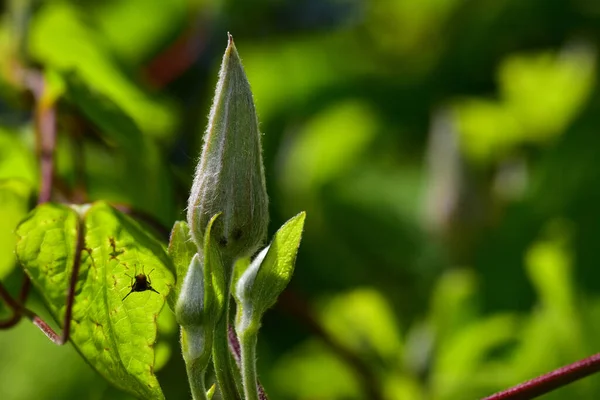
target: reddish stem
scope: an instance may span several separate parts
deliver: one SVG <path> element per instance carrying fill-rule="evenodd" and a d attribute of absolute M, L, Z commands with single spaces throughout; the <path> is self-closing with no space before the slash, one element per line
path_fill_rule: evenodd
<path fill-rule="evenodd" d="M 600 371 L 600 353 L 598 353 L 543 375 L 487 397 L 483 400 L 521 400 L 532 399 L 557 389 L 578 380 Z"/>
<path fill-rule="evenodd" d="M 40 187 L 38 199 L 38 205 L 50 201 L 52 192 L 54 165 L 54 152 L 56 145 L 56 117 L 54 107 L 50 104 L 44 104 L 43 100 L 44 92 L 46 88 L 44 78 L 41 72 L 33 69 L 22 69 L 24 85 L 33 93 L 35 101 L 35 121 L 39 156 L 40 160 Z M 30 278 L 25 274 L 19 296 L 19 303 L 17 303 L 5 292 L 9 297 L 3 296 L 1 297 L 12 307 L 14 314 L 9 320 L 0 323 L 0 328 L 6 329 L 17 324 L 22 316 L 24 309 L 22 305 L 25 304 L 30 288 Z M 9 301 L 14 304 L 10 305 Z"/>

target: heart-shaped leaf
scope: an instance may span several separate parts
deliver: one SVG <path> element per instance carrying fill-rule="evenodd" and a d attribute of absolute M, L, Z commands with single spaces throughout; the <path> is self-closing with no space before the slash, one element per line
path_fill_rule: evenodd
<path fill-rule="evenodd" d="M 137 223 L 103 202 L 75 209 L 67 206 L 47 203 L 37 207 L 18 227 L 17 257 L 44 299 L 55 319 L 62 323 L 66 309 L 65 300 L 76 251 L 78 229 L 83 229 L 84 241 L 74 299 L 71 330 L 71 342 L 93 367 L 114 385 L 141 398 L 150 399 L 163 399 L 164 395 L 154 374 L 154 348 L 157 332 L 156 318 L 174 284 L 171 262 L 160 243 L 145 233 Z M 147 285 L 141 284 L 145 277 Z"/>

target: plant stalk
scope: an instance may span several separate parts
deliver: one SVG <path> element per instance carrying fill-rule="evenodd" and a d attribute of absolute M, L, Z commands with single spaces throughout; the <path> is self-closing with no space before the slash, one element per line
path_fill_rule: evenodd
<path fill-rule="evenodd" d="M 253 330 L 249 330 L 243 333 L 240 338 L 241 352 L 241 364 L 243 383 L 245 398 L 247 400 L 259 400 L 257 381 L 256 358 L 257 333 Z"/>
<path fill-rule="evenodd" d="M 223 400 L 242 400 L 236 384 L 241 380 L 239 374 L 235 374 L 237 368 L 232 362 L 232 356 L 229 349 L 228 327 L 231 290 L 231 284 L 234 264 L 234 260 L 224 257 L 223 264 L 225 267 L 225 281 L 227 282 L 224 295 L 224 309 L 220 319 L 215 326 L 213 348 L 213 362 L 217 381 Z"/>
<path fill-rule="evenodd" d="M 241 400 L 240 396 L 237 390 L 232 369 L 231 358 L 229 351 L 228 340 L 228 306 L 216 326 L 213 347 L 213 361 L 217 380 L 222 396 L 223 400 Z M 230 293 L 227 293 L 227 299 Z"/>
<path fill-rule="evenodd" d="M 186 363 L 186 367 L 188 378 L 189 384 L 191 389 L 192 395 L 193 400 L 208 400 L 204 379 L 205 371 L 204 369 L 198 370 L 198 366 L 193 362 L 189 363 Z"/>
<path fill-rule="evenodd" d="M 598 353 L 540 376 L 498 393 L 488 396 L 483 400 L 523 400 L 532 399 L 555 390 L 566 385 L 591 375 L 600 371 L 600 353 Z"/>

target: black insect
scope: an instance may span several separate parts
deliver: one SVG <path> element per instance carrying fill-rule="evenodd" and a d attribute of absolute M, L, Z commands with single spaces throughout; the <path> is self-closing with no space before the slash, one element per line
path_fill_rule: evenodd
<path fill-rule="evenodd" d="M 131 290 L 122 300 L 123 302 L 132 292 L 141 292 L 149 290 L 154 292 L 158 294 L 161 294 L 151 286 L 150 275 L 154 270 L 150 271 L 147 276 L 142 269 L 142 273 L 135 275 L 135 278 L 127 274 L 126 275 L 132 279 Z"/>

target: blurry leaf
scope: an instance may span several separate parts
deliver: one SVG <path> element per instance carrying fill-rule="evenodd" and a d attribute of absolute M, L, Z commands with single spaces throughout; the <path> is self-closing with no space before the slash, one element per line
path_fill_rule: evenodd
<path fill-rule="evenodd" d="M 144 211 L 153 216 L 165 226 L 170 226 L 174 218 L 173 180 L 169 178 L 170 172 L 164 161 L 160 150 L 156 144 L 149 140 L 144 140 L 138 147 L 130 146 L 126 143 L 119 143 L 118 147 L 106 147 L 90 141 L 84 142 L 86 180 L 89 199 L 101 199 L 115 203 L 126 203 L 138 211 Z M 130 144 L 134 144 L 135 140 L 129 140 Z"/>
<path fill-rule="evenodd" d="M 464 327 L 439 348 L 432 373 L 432 388 L 436 398 L 473 398 L 473 391 L 478 392 L 478 384 L 481 384 L 479 374 L 485 374 L 486 369 L 486 362 L 492 352 L 510 344 L 516 339 L 519 332 L 516 317 L 508 314 L 499 314 L 475 322 Z"/>
<path fill-rule="evenodd" d="M 572 257 L 568 249 L 570 233 L 570 224 L 566 221 L 557 219 L 552 221 L 546 228 L 546 238 L 533 244 L 526 254 L 526 264 L 528 273 L 538 293 L 540 305 L 539 314 L 540 322 L 549 328 L 553 332 L 550 336 L 556 339 L 558 345 L 571 357 L 575 358 L 585 355 L 583 342 L 578 300 L 573 288 L 574 284 L 572 277 Z"/>
<path fill-rule="evenodd" d="M 31 192 L 30 185 L 20 180 L 0 180 L 0 281 L 6 277 L 13 269 L 16 263 L 14 252 L 15 246 L 17 239 L 15 232 L 17 225 L 26 216 L 29 206 L 29 200 Z"/>
<path fill-rule="evenodd" d="M 102 133 L 113 139 L 120 145 L 131 151 L 138 151 L 143 141 L 142 133 L 132 118 L 128 115 L 104 94 L 86 85 L 79 74 L 76 72 L 67 75 L 65 79 L 67 84 L 67 92 L 69 100 L 80 108 L 85 115 L 97 126 L 101 129 Z"/>
<path fill-rule="evenodd" d="M 168 253 L 173 262 L 175 269 L 176 284 L 174 288 L 171 292 L 167 300 L 171 310 L 175 310 L 175 304 L 179 296 L 184 279 L 193 256 L 197 253 L 198 250 L 190 235 L 189 227 L 185 221 L 176 221 L 171 232 L 168 248 Z"/>
<path fill-rule="evenodd" d="M 512 112 L 500 103 L 487 100 L 473 99 L 464 99 L 456 103 L 454 109 L 456 113 L 460 143 L 461 148 L 468 158 L 481 163 L 486 163 L 506 156 L 515 144 L 523 140 L 525 134 L 521 123 Z"/>
<path fill-rule="evenodd" d="M 466 324 L 473 322 L 476 318 L 476 306 L 477 302 L 476 293 L 476 278 L 470 270 L 464 269 L 448 271 L 440 277 L 433 291 L 431 309 L 429 316 L 437 341 L 443 346 L 449 338 L 456 334 L 463 329 Z"/>
<path fill-rule="evenodd" d="M 154 374 L 154 345 L 157 331 L 156 320 L 167 296 L 174 284 L 174 279 L 169 267 L 170 260 L 159 243 L 149 236 L 132 220 L 102 202 L 80 208 L 84 219 L 82 226 L 85 237 L 73 309 L 71 340 L 78 350 L 97 371 L 113 384 L 121 389 L 144 398 L 160 399 L 164 397 Z M 79 214 L 67 206 L 47 203 L 36 208 L 18 228 L 17 256 L 36 287 L 41 293 L 57 321 L 62 321 L 65 310 L 65 297 L 75 255 Z M 123 298 L 131 291 L 132 282 L 130 276 L 145 272 L 159 294 L 149 291 L 132 293 L 124 302 Z"/>
<path fill-rule="evenodd" d="M 276 389 L 281 398 L 291 398 L 300 400 L 317 399 L 344 399 L 351 400 L 364 398 L 361 393 L 360 381 L 352 369 L 335 355 L 321 342 L 311 341 L 298 347 L 280 359 L 271 371 L 274 375 L 272 379 L 276 385 Z"/>
<path fill-rule="evenodd" d="M 588 48 L 580 46 L 580 48 L 567 48 L 560 54 L 542 53 L 536 54 L 514 55 L 503 61 L 499 71 L 499 80 L 504 101 L 512 114 L 520 121 L 526 134 L 526 140 L 541 143 L 560 134 L 582 108 L 592 89 L 595 81 L 595 54 Z"/>
<path fill-rule="evenodd" d="M 66 2 L 46 2 L 32 21 L 29 37 L 29 51 L 36 60 L 63 73 L 75 71 L 91 90 L 101 93 L 127 113 L 144 132 L 159 135 L 171 133 L 175 122 L 173 112 L 169 107 L 150 98 L 119 71 L 104 47 L 101 39 L 85 22 L 85 17 L 78 9 Z"/>
<path fill-rule="evenodd" d="M 160 370 L 166 365 L 170 358 L 172 353 L 171 347 L 167 341 L 158 341 L 155 347 L 155 356 L 154 367 L 153 369 L 155 372 Z"/>
<path fill-rule="evenodd" d="M 158 334 L 158 340 L 155 347 L 155 359 L 154 372 L 158 371 L 166 365 L 172 356 L 172 345 L 174 336 L 179 333 L 178 325 L 177 325 L 174 314 L 169 307 L 163 307 L 159 313 L 157 320 Z M 170 296 L 170 293 L 167 300 Z"/>
<path fill-rule="evenodd" d="M 311 37 L 289 36 L 258 44 L 244 43 L 244 68 L 252 85 L 252 91 L 256 100 L 257 111 L 263 121 L 267 121 L 271 116 L 283 107 L 292 109 L 296 106 L 301 106 L 319 91 L 342 83 L 366 69 L 372 68 L 373 60 L 364 57 L 364 48 L 358 45 L 354 46 L 347 33 L 335 34 L 315 35 Z"/>
<path fill-rule="evenodd" d="M 442 49 L 441 45 L 445 38 L 444 33 L 448 28 L 445 23 L 455 8 L 465 1 L 463 0 L 425 0 L 417 2 L 407 1 L 382 0 L 374 2 L 367 3 L 367 15 L 365 27 L 371 38 L 370 43 L 376 46 L 381 53 L 388 55 L 411 55 L 406 58 L 406 62 L 413 63 L 422 60 L 426 55 L 430 57 Z M 426 66 L 419 64 L 423 70 Z"/>
<path fill-rule="evenodd" d="M 403 400 L 407 399 L 414 400 L 426 399 L 424 387 L 416 378 L 411 378 L 407 376 L 402 376 L 394 373 L 390 373 L 388 379 L 385 380 L 383 387 L 384 396 L 386 400 Z"/>
<path fill-rule="evenodd" d="M 0 346 L 0 352 L 2 359 L 0 366 L 0 384 L 3 400 L 38 399 L 45 399 L 49 397 L 56 399 L 85 399 L 90 398 L 90 394 L 104 392 L 107 385 L 106 381 L 91 369 L 74 347 L 70 346 L 57 346 L 48 339 L 29 323 L 21 323 L 11 329 L 2 331 Z M 38 301 L 31 298 L 28 302 L 28 307 L 42 308 Z M 45 311 L 39 316 L 45 319 L 50 317 Z"/>
<path fill-rule="evenodd" d="M 377 133 L 378 125 L 377 118 L 366 105 L 355 101 L 349 101 L 344 103 L 340 103 L 322 112 L 306 124 L 303 129 L 289 146 L 289 154 L 285 155 L 282 174 L 279 179 L 282 186 L 292 193 L 304 193 L 316 190 L 322 185 L 336 178 L 343 173 L 361 157 L 366 153 L 366 149 Z"/>
<path fill-rule="evenodd" d="M 182 27 L 186 21 L 189 9 L 187 0 L 172 0 L 166 2 L 162 0 L 129 0 L 125 1 L 107 1 L 94 4 L 92 15 L 98 25 L 99 30 L 109 43 L 115 54 L 128 63 L 138 65 L 160 46 L 164 44 L 166 39 L 173 35 L 177 29 Z M 126 30 L 127 34 L 123 34 Z"/>
<path fill-rule="evenodd" d="M 33 132 L 28 129 L 20 132 L 10 130 L 0 127 L 0 179 L 21 179 L 33 185 L 37 184 L 37 174 L 35 157 L 31 148 L 26 143 L 27 140 L 32 139 Z M 30 139 L 29 133 L 32 134 Z"/>
<path fill-rule="evenodd" d="M 462 100 L 455 103 L 455 108 L 462 148 L 468 157 L 475 161 L 485 163 L 503 158 L 518 146 L 529 143 L 544 143 L 560 135 L 577 114 L 583 107 L 594 85 L 595 55 L 589 48 L 583 47 L 576 49 L 566 49 L 559 55 L 544 53 L 512 56 L 503 61 L 498 72 L 502 97 L 500 102 L 477 99 Z"/>
<path fill-rule="evenodd" d="M 320 318 L 324 327 L 335 340 L 354 352 L 372 358 L 373 354 L 378 359 L 388 363 L 387 367 L 397 365 L 402 356 L 403 349 L 400 332 L 398 328 L 394 312 L 383 295 L 374 289 L 358 289 L 349 293 L 335 297 L 324 306 L 320 313 Z"/>

